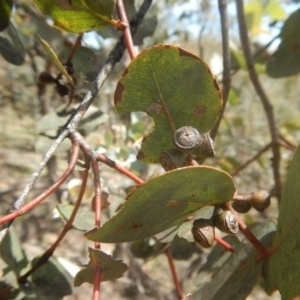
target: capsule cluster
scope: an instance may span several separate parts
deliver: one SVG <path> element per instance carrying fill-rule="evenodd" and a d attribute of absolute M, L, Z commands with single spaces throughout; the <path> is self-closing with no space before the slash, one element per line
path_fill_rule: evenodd
<path fill-rule="evenodd" d="M 244 199 L 240 200 L 233 200 L 232 202 L 232 206 L 234 210 L 240 213 L 244 213 L 248 212 L 251 208 L 252 207 L 257 210 L 257 211 L 262 212 L 267 208 L 269 207 L 271 202 L 270 198 L 271 198 L 270 194 L 267 191 L 263 190 L 259 190 L 261 191 L 254 192 L 249 195 Z"/>
<path fill-rule="evenodd" d="M 215 153 L 213 141 L 208 133 L 200 134 L 196 128 L 189 126 L 185 126 L 176 130 L 174 134 L 173 139 L 175 149 L 166 150 L 161 153 L 160 158 L 160 162 L 163 168 L 168 171 L 184 166 L 187 155 L 193 154 L 197 160 L 209 157 L 214 157 Z"/>
<path fill-rule="evenodd" d="M 234 213 L 229 210 L 225 210 L 221 213 L 218 213 L 213 215 L 211 219 L 198 219 L 193 222 L 193 226 L 191 230 L 194 240 L 200 245 L 205 248 L 208 248 L 212 246 L 215 238 L 215 227 L 217 227 L 220 231 L 231 234 L 236 234 L 239 230 L 239 225 L 236 217 Z M 258 211 L 263 212 L 270 204 L 270 194 L 264 190 L 259 190 L 261 191 L 254 192 L 247 196 L 239 197 L 241 198 L 235 197 L 239 200 L 232 200 L 232 206 L 237 212 L 244 213 L 248 211 L 252 207 Z"/>
<path fill-rule="evenodd" d="M 220 231 L 231 234 L 236 234 L 239 230 L 239 225 L 237 221 L 236 216 L 230 211 L 226 210 L 221 213 L 214 216 L 210 219 L 198 219 L 193 222 L 193 226 L 191 230 L 194 240 L 200 245 L 205 248 L 212 247 L 215 237 L 215 227 L 217 227 Z"/>

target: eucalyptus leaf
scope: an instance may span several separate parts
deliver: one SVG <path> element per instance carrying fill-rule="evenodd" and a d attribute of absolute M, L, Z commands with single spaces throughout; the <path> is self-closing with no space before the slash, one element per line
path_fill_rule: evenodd
<path fill-rule="evenodd" d="M 148 180 L 130 192 L 122 208 L 100 228 L 96 228 L 86 233 L 86 237 L 91 240 L 107 243 L 114 243 L 132 241 L 150 237 L 171 227 L 182 223 L 190 215 L 204 206 L 220 204 L 231 200 L 235 191 L 232 179 L 227 173 L 217 169 L 205 166 L 194 166 L 174 170 Z"/>
<path fill-rule="evenodd" d="M 86 80 L 91 82 L 95 80 L 101 67 L 97 58 L 94 52 L 89 48 L 81 46 L 77 48 L 75 53 L 72 59 L 72 64 L 74 68 L 74 73 L 71 75 L 79 79 Z M 65 49 L 58 54 L 58 58 L 59 58 L 61 62 L 66 63 L 70 54 L 73 49 Z"/>
<path fill-rule="evenodd" d="M 21 244 L 17 235 L 15 231 L 14 226 L 10 226 L 8 232 L 1 243 L 0 254 L 1 259 L 7 264 L 7 267 L 2 271 L 4 271 L 4 275 L 9 272 L 12 271 L 16 274 L 20 275 L 21 271 L 25 268 L 26 268 L 28 264 L 28 260 L 24 250 L 22 249 Z"/>
<path fill-rule="evenodd" d="M 115 260 L 109 255 L 100 250 L 89 248 L 89 256 L 90 260 L 88 264 L 85 268 L 78 272 L 74 279 L 74 283 L 75 287 L 79 286 L 85 282 L 92 284 L 94 284 L 94 279 L 95 273 L 94 267 L 96 263 L 101 269 L 101 281 L 115 280 L 123 276 L 123 273 L 128 269 L 127 265 L 120 260 Z"/>
<path fill-rule="evenodd" d="M 300 266 L 300 244 L 299 240 L 300 222 L 300 203 L 299 199 L 300 191 L 300 147 L 298 146 L 289 169 L 282 199 L 279 210 L 278 225 L 276 233 L 273 241 L 272 248 L 273 253 L 267 262 L 264 269 L 264 275 L 266 283 L 266 290 L 269 294 L 278 289 L 283 299 L 291 299 L 300 294 L 300 272 L 299 274 Z"/>
<path fill-rule="evenodd" d="M 13 24 L 10 21 L 8 25 L 6 28 L 2 33 L 0 37 L 0 53 L 5 60 L 12 64 L 19 66 L 23 64 L 24 63 L 25 55 L 25 50 L 22 43 L 20 39 L 17 31 Z"/>
<path fill-rule="evenodd" d="M 179 128 L 185 126 L 190 126 L 195 128 L 201 133 L 207 132 L 217 120 L 222 104 L 222 99 L 221 92 L 217 83 L 208 66 L 201 59 L 190 53 L 176 46 L 170 45 L 157 45 L 142 52 L 134 59 L 130 63 L 117 85 L 114 98 L 116 108 L 119 113 L 131 111 L 142 111 L 147 113 L 155 121 L 155 126 L 152 132 L 144 138 L 142 145 L 137 157 L 140 160 L 147 163 L 157 163 L 161 152 L 170 149 L 174 148 L 173 137 L 174 131 Z"/>
<path fill-rule="evenodd" d="M 87 0 L 58 1 L 48 0 L 35 0 L 34 2 L 36 6 L 40 9 L 43 14 L 49 15 L 53 18 L 55 26 L 63 30 L 74 33 L 82 33 L 87 31 L 100 29 L 113 23 L 112 16 L 112 12 L 115 4 L 115 0 L 103 0 L 99 1 Z"/>
<path fill-rule="evenodd" d="M 79 209 L 73 222 L 73 227 L 78 230 L 86 231 L 94 227 L 95 221 L 94 213 L 90 211 L 82 210 L 84 209 Z M 59 204 L 57 207 L 58 210 L 63 219 L 67 221 L 70 217 L 73 211 L 74 207 L 73 205 L 69 205 Z"/>
<path fill-rule="evenodd" d="M 299 45 L 300 37 L 299 28 L 300 8 L 290 15 L 288 19 L 285 22 L 280 34 L 280 38 L 282 39 L 281 43 L 278 48 L 271 57 L 268 62 L 266 71 L 269 76 L 275 78 L 280 78 L 294 75 L 300 73 L 300 66 L 299 62 L 300 58 L 300 49 Z"/>
<path fill-rule="evenodd" d="M 35 285 L 35 289 L 34 292 L 38 295 L 40 299 L 58 300 L 62 299 L 66 295 L 72 294 L 72 278 L 62 265 L 58 261 L 55 257 L 51 256 L 48 261 L 38 268 L 31 276 L 32 280 Z M 39 256 L 32 261 L 32 266 L 39 260 Z"/>
<path fill-rule="evenodd" d="M 43 47 L 58 69 L 67 79 L 71 84 L 74 88 L 75 85 L 73 79 L 68 73 L 66 69 L 62 64 L 58 57 L 49 44 L 38 35 L 37 36 Z"/>

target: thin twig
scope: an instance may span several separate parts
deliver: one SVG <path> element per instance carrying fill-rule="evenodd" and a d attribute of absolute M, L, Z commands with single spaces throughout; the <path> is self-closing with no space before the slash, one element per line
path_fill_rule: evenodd
<path fill-rule="evenodd" d="M 284 142 L 280 140 L 278 143 L 279 145 L 293 152 L 295 152 L 296 148 L 296 147 L 290 145 L 285 143 L 286 142 Z"/>
<path fill-rule="evenodd" d="M 92 158 L 91 162 L 91 166 L 94 176 L 94 185 L 95 193 L 94 197 L 95 205 L 95 226 L 99 228 L 101 225 L 101 193 L 102 189 L 101 188 L 100 175 L 97 160 L 94 158 Z M 100 244 L 99 242 L 95 242 L 95 247 L 96 249 L 100 249 Z"/>
<path fill-rule="evenodd" d="M 278 35 L 273 38 L 265 45 L 259 49 L 253 54 L 253 58 L 256 58 L 268 48 L 269 48 L 272 43 L 280 36 Z M 235 74 L 241 69 L 241 66 L 239 65 L 231 65 L 231 77 Z M 217 77 L 222 74 L 220 73 L 215 76 Z M 222 83 L 222 80 L 220 80 L 219 83 Z"/>
<path fill-rule="evenodd" d="M 237 169 L 231 173 L 231 176 L 235 176 L 253 162 L 265 152 L 269 149 L 271 148 L 272 144 L 273 143 L 269 143 L 254 156 L 250 159 Z"/>
<path fill-rule="evenodd" d="M 110 167 L 113 168 L 126 176 L 131 179 L 138 184 L 142 184 L 144 181 L 133 173 L 127 169 L 118 164 L 114 161 L 101 154 L 97 154 L 96 159 L 101 162 L 104 163 Z"/>
<path fill-rule="evenodd" d="M 81 44 L 83 33 L 82 33 L 80 34 L 79 34 L 73 46 L 71 51 L 65 64 L 68 65 L 72 62 L 72 60 L 76 51 Z"/>
<path fill-rule="evenodd" d="M 239 225 L 240 230 L 253 246 L 256 249 L 260 256 L 260 259 L 265 259 L 268 257 L 269 253 L 268 248 L 267 250 L 264 246 L 255 236 L 248 228 L 247 226 L 243 221 L 238 215 L 229 203 L 225 203 L 226 208 L 232 212 L 234 214 Z"/>
<path fill-rule="evenodd" d="M 235 251 L 233 247 L 231 245 L 221 238 L 217 236 L 214 237 L 215 241 L 225 249 L 228 251 L 232 252 L 233 253 Z"/>
<path fill-rule="evenodd" d="M 79 145 L 76 143 L 74 143 L 72 149 L 71 159 L 69 164 L 67 168 L 61 177 L 49 188 L 33 200 L 14 211 L 0 218 L 0 225 L 9 222 L 22 215 L 23 215 L 29 211 L 33 208 L 38 204 L 44 200 L 50 195 L 57 190 L 62 183 L 70 176 L 76 164 L 79 151 Z"/>
<path fill-rule="evenodd" d="M 57 247 L 63 239 L 67 233 L 72 227 L 73 222 L 80 207 L 81 203 L 86 187 L 86 185 L 88 177 L 88 168 L 86 168 L 83 173 L 82 178 L 82 182 L 79 193 L 72 212 L 70 217 L 66 223 L 63 230 L 55 242 L 39 259 L 31 268 L 30 270 L 20 277 L 19 276 L 18 281 L 20 284 L 24 284 L 29 276 L 33 274 L 38 268 L 48 261 L 48 260 L 53 254 Z M 89 165 L 87 158 L 86 160 L 86 165 Z"/>
<path fill-rule="evenodd" d="M 284 147 L 294 152 L 295 152 L 297 147 L 289 141 L 284 136 L 280 134 L 279 136 L 280 138 L 279 144 Z M 282 141 L 283 143 L 280 142 Z"/>
<path fill-rule="evenodd" d="M 255 69 L 254 67 L 254 63 L 250 48 L 250 46 L 244 12 L 243 0 L 236 0 L 237 15 L 238 19 L 240 38 L 244 55 L 247 65 L 247 67 L 250 79 L 262 103 L 268 122 L 270 130 L 271 135 L 273 156 L 272 163 L 276 195 L 280 203 L 282 191 L 281 187 L 280 166 L 280 148 L 278 143 L 279 139 L 279 135 L 273 111 L 273 108 L 261 84 Z"/>
<path fill-rule="evenodd" d="M 167 257 L 170 269 L 172 274 L 173 280 L 175 284 L 176 292 L 179 300 L 182 299 L 183 296 L 181 287 L 179 279 L 175 266 L 173 258 L 171 253 L 170 248 L 169 248 L 165 250 L 165 253 Z"/>
<path fill-rule="evenodd" d="M 95 193 L 94 197 L 95 207 L 95 226 L 99 228 L 100 228 L 101 224 L 101 190 L 100 175 L 97 160 L 93 157 L 91 160 L 91 166 L 94 176 L 94 185 Z M 93 299 L 95 299 L 99 300 L 100 298 L 101 292 L 100 294 L 101 288 L 101 272 L 102 267 L 97 260 L 93 260 L 94 267 L 94 278 L 93 295 Z M 100 250 L 101 246 L 100 242 L 95 241 L 94 244 L 94 249 L 96 249 Z"/>
<path fill-rule="evenodd" d="M 211 130 L 210 133 L 211 138 L 214 139 L 216 136 L 221 121 L 223 117 L 228 99 L 230 89 L 231 85 L 231 61 L 229 45 L 228 27 L 227 8 L 227 0 L 218 0 L 220 17 L 221 21 L 222 42 L 223 64 L 222 92 L 223 98 L 223 103 L 218 120 L 217 121 Z"/>
<path fill-rule="evenodd" d="M 128 21 L 126 13 L 124 6 L 123 0 L 117 0 L 117 8 L 119 17 L 122 23 L 124 23 L 126 26 L 124 30 L 123 31 L 125 43 L 130 57 L 132 59 L 134 59 L 136 56 L 137 55 L 135 50 L 132 38 Z"/>
<path fill-rule="evenodd" d="M 100 300 L 100 295 L 101 297 L 100 290 L 101 275 L 101 271 L 99 270 L 98 270 L 97 266 L 98 265 L 94 266 L 94 279 L 93 298 L 91 299 L 96 300 Z M 95 259 L 94 263 L 97 264 L 96 260 Z"/>
<path fill-rule="evenodd" d="M 55 141 L 45 155 L 42 161 L 41 161 L 36 169 L 32 175 L 28 183 L 25 187 L 22 194 L 21 195 L 16 201 L 13 206 L 13 209 L 18 209 L 22 206 L 23 206 L 24 202 L 32 188 L 36 181 L 39 176 L 53 154 L 59 146 L 67 136 L 68 135 L 68 131 L 64 130 Z"/>

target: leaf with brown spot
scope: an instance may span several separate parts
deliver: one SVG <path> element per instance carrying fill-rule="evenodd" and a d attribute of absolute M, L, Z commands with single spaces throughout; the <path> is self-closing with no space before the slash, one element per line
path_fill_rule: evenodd
<path fill-rule="evenodd" d="M 234 195 L 235 189 L 232 179 L 229 174 L 214 168 L 205 166 L 194 166 L 174 170 L 148 180 L 141 185 L 132 190 L 128 196 L 122 208 L 109 220 L 100 228 L 96 228 L 86 233 L 86 237 L 91 240 L 107 243 L 116 243 L 137 240 L 150 237 L 173 226 L 181 224 L 185 221 L 187 217 L 203 207 L 209 205 L 215 205 L 230 201 Z M 191 195 L 191 189 L 195 190 Z"/>
<path fill-rule="evenodd" d="M 183 126 L 191 126 L 197 128 L 200 133 L 205 133 L 211 128 L 218 118 L 219 112 L 222 106 L 222 98 L 220 89 L 215 79 L 206 63 L 196 56 L 174 45 L 158 45 L 145 50 L 139 54 L 130 64 L 118 82 L 114 99 L 117 111 L 119 112 L 140 111 L 146 112 L 155 121 L 155 126 L 152 132 L 143 140 L 141 148 L 137 158 L 142 161 L 148 163 L 158 163 L 160 152 L 174 148 L 173 139 L 173 134 L 175 130 Z"/>
<path fill-rule="evenodd" d="M 65 0 L 56 1 L 50 0 L 35 0 L 34 3 L 43 14 L 49 15 L 53 18 L 55 26 L 63 30 L 74 33 L 80 33 L 92 30 L 100 29 L 106 26 L 117 23 L 117 22 L 112 19 L 112 13 L 114 8 L 115 2 L 114 0 L 103 0 L 99 1 L 89 0 L 71 0 L 73 1 Z"/>

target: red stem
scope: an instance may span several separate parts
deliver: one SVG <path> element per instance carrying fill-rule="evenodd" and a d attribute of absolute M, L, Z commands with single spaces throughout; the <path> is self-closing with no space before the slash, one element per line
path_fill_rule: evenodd
<path fill-rule="evenodd" d="M 181 287 L 178 276 L 175 266 L 174 261 L 170 250 L 169 248 L 165 250 L 165 253 L 167 257 L 169 265 L 172 275 L 176 290 L 177 294 L 179 300 L 182 299 L 183 296 Z"/>
<path fill-rule="evenodd" d="M 295 146 L 291 146 L 291 145 L 286 143 L 283 141 L 278 141 L 278 144 L 283 147 L 293 152 L 295 152 L 296 148 Z"/>
<path fill-rule="evenodd" d="M 67 60 L 66 63 L 67 64 L 71 63 L 72 60 L 75 53 L 77 49 L 81 44 L 81 42 L 83 34 L 81 34 L 83 33 L 79 34 L 74 44 Z"/>
<path fill-rule="evenodd" d="M 220 238 L 217 236 L 215 236 L 215 241 L 223 247 L 228 251 L 233 252 L 235 251 L 233 247 L 231 245 L 221 238 Z"/>
<path fill-rule="evenodd" d="M 101 154 L 97 154 L 96 157 L 97 160 L 104 163 L 110 167 L 113 168 L 131 179 L 138 184 L 143 184 L 144 182 L 143 180 L 127 169 L 118 164 L 114 161 Z"/>
<path fill-rule="evenodd" d="M 100 294 L 101 284 L 100 286 L 101 280 L 101 272 L 99 268 L 98 267 L 97 263 L 95 262 L 96 265 L 93 267 L 95 267 L 94 276 L 94 281 L 93 296 L 93 300 L 100 300 L 101 292 Z"/>
<path fill-rule="evenodd" d="M 254 235 L 248 228 L 247 226 L 234 210 L 230 204 L 228 203 L 225 204 L 225 205 L 227 209 L 231 211 L 235 216 L 239 225 L 240 230 L 258 252 L 260 254 L 260 258 L 263 259 L 267 258 L 269 254 L 269 252 Z"/>
<path fill-rule="evenodd" d="M 97 161 L 96 159 L 92 159 L 91 164 L 94 176 L 94 183 L 95 193 L 94 197 L 95 205 L 95 226 L 99 228 L 101 227 L 101 208 L 102 210 L 101 203 L 101 190 L 100 175 L 98 166 Z M 99 242 L 95 242 L 94 245 L 95 249 L 100 249 L 101 247 Z"/>
<path fill-rule="evenodd" d="M 79 151 L 79 147 L 78 143 L 73 143 L 71 158 L 70 162 L 66 170 L 62 176 L 48 189 L 43 193 L 30 202 L 22 206 L 16 210 L 0 218 L 0 225 L 13 220 L 18 217 L 23 215 L 29 211 L 57 190 L 61 185 L 71 174 L 76 164 Z"/>
<path fill-rule="evenodd" d="M 27 278 L 46 262 L 47 262 L 54 252 L 67 233 L 72 227 L 73 222 L 80 207 L 81 203 L 86 187 L 86 185 L 88 177 L 88 168 L 86 168 L 83 173 L 82 178 L 82 182 L 78 196 L 73 210 L 71 215 L 69 219 L 66 223 L 63 230 L 53 245 L 46 251 L 29 271 L 17 279 L 20 284 L 25 284 Z M 86 166 L 90 165 L 89 164 L 89 159 L 86 159 Z"/>
<path fill-rule="evenodd" d="M 117 0 L 117 8 L 120 20 L 122 20 L 120 21 L 126 25 L 126 26 L 123 31 L 125 43 L 129 54 L 131 59 L 134 59 L 136 56 L 137 55 L 135 50 L 133 42 L 129 24 L 124 6 L 123 1 L 121 0 Z"/>

